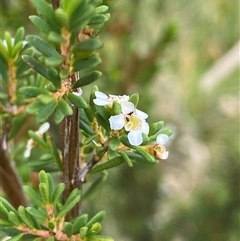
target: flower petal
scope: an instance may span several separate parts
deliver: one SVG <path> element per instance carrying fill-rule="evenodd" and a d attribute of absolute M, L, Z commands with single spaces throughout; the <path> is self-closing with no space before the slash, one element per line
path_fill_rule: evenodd
<path fill-rule="evenodd" d="M 147 119 L 148 117 L 148 115 L 144 112 L 137 109 L 134 111 L 136 112 L 136 116 L 140 119 Z"/>
<path fill-rule="evenodd" d="M 124 115 L 120 114 L 119 115 L 111 116 L 109 119 L 110 124 L 110 128 L 113 130 L 119 130 L 123 128 L 125 124 Z"/>
<path fill-rule="evenodd" d="M 129 114 L 134 111 L 135 108 L 133 103 L 125 101 L 124 100 L 121 104 L 122 109 L 122 113 L 126 115 L 127 114 Z"/>
<path fill-rule="evenodd" d="M 130 131 L 128 134 L 128 139 L 130 144 L 135 146 L 139 146 L 143 141 L 142 132 L 138 130 L 136 131 Z"/>
<path fill-rule="evenodd" d="M 142 121 L 142 124 L 141 131 L 147 135 L 149 132 L 149 124 L 148 123 L 144 121 L 143 123 Z"/>
<path fill-rule="evenodd" d="M 169 136 L 168 136 L 165 134 L 159 134 L 157 137 L 157 142 L 159 145 L 163 145 L 169 140 Z"/>
<path fill-rule="evenodd" d="M 38 132 L 39 134 L 43 134 L 44 133 L 49 129 L 50 125 L 48 122 L 46 122 L 40 126 Z"/>

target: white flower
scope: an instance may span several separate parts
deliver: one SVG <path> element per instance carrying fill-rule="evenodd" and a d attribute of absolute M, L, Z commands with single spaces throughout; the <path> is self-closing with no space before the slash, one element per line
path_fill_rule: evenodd
<path fill-rule="evenodd" d="M 145 119 L 149 116 L 145 113 L 139 110 L 134 107 L 133 103 L 129 102 L 122 102 L 121 107 L 122 105 L 122 114 L 117 115 L 109 117 L 110 127 L 111 129 L 116 130 L 120 130 L 124 127 L 127 132 L 129 132 L 128 135 L 128 139 L 130 144 L 135 146 L 139 146 L 143 141 L 142 133 L 148 134 L 149 130 L 149 126 Z"/>
<path fill-rule="evenodd" d="M 34 147 L 34 141 L 33 139 L 29 139 L 27 143 L 27 146 L 25 151 L 24 152 L 24 157 L 27 158 L 30 156 L 32 148 Z M 36 132 L 36 135 L 37 133 L 40 137 L 42 135 L 49 129 L 50 125 L 48 122 L 44 122 L 46 123 L 42 124 Z"/>
<path fill-rule="evenodd" d="M 169 152 L 167 151 L 166 150 L 165 146 L 164 146 L 169 139 L 169 138 L 170 137 L 165 134 L 159 134 L 157 137 L 156 141 L 157 143 L 154 147 L 154 153 L 157 158 L 160 159 L 164 160 L 168 158 Z"/>
<path fill-rule="evenodd" d="M 93 100 L 94 103 L 99 106 L 112 105 L 114 101 L 116 101 L 120 103 L 123 102 L 127 102 L 129 100 L 129 96 L 125 95 L 121 96 L 113 95 L 107 95 L 102 92 L 98 91 L 95 92 L 96 99 Z"/>

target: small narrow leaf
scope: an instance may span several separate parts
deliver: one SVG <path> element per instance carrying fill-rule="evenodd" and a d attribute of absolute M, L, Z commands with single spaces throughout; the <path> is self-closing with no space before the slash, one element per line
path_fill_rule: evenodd
<path fill-rule="evenodd" d="M 73 110 L 66 101 L 62 98 L 58 100 L 58 105 L 61 110 L 61 112 L 65 115 L 72 115 L 73 111 Z"/>
<path fill-rule="evenodd" d="M 34 204 L 39 207 L 43 206 L 43 202 L 41 196 L 32 188 L 28 186 L 24 186 L 23 189 L 24 191 Z"/>
<path fill-rule="evenodd" d="M 93 216 L 85 226 L 89 228 L 91 228 L 93 224 L 98 222 L 101 223 L 104 218 L 106 214 L 106 213 L 105 211 L 101 211 L 99 212 Z"/>
<path fill-rule="evenodd" d="M 43 198 L 45 204 L 49 203 L 49 190 L 47 184 L 43 183 L 40 183 L 39 186 L 39 190 L 42 197 L 42 200 Z"/>
<path fill-rule="evenodd" d="M 79 126 L 80 128 L 88 134 L 91 135 L 95 135 L 95 133 L 93 129 L 92 130 L 91 126 L 88 126 L 90 125 L 86 123 L 80 119 Z"/>
<path fill-rule="evenodd" d="M 63 183 L 59 183 L 55 189 L 52 196 L 51 203 L 53 203 L 55 205 L 59 200 L 59 199 L 63 192 L 65 188 L 65 184 Z"/>
<path fill-rule="evenodd" d="M 89 172 L 91 174 L 93 174 L 107 169 L 112 168 L 119 165 L 123 163 L 124 161 L 122 157 L 118 157 L 113 159 L 112 159 L 104 163 L 98 165 Z"/>
<path fill-rule="evenodd" d="M 86 225 L 88 218 L 88 214 L 84 214 L 80 216 L 73 220 L 73 233 L 75 234 L 79 232 L 80 228 L 81 228 Z"/>
<path fill-rule="evenodd" d="M 15 236 L 9 239 L 6 240 L 10 241 L 18 241 L 26 234 L 22 233 L 19 233 L 21 234 L 18 234 Z"/>
<path fill-rule="evenodd" d="M 35 97 L 41 94 L 45 94 L 48 95 L 49 93 L 48 91 L 42 88 L 37 87 L 33 86 L 24 86 L 26 87 L 22 87 L 19 89 L 19 93 L 31 98 L 34 97 Z"/>
<path fill-rule="evenodd" d="M 36 218 L 42 219 L 43 220 L 47 220 L 49 217 L 46 211 L 44 210 L 46 209 L 42 209 L 42 210 L 38 208 L 39 209 L 32 207 L 27 207 L 26 210 L 29 214 Z"/>
<path fill-rule="evenodd" d="M 99 64 L 101 63 L 101 59 L 95 56 L 94 56 L 92 57 L 91 57 L 87 59 L 79 59 L 74 62 L 73 66 L 75 71 L 80 71 L 84 69 L 89 69 L 95 67 Z"/>
<path fill-rule="evenodd" d="M 42 138 L 41 136 L 40 136 L 35 132 L 31 130 L 29 132 L 28 130 L 28 135 L 41 147 L 46 149 L 47 148 L 47 144 L 46 143 Z"/>
<path fill-rule="evenodd" d="M 93 235 L 95 236 L 90 236 L 88 239 L 88 241 L 114 241 L 114 239 L 108 236 L 102 235 Z"/>
<path fill-rule="evenodd" d="M 156 161 L 155 157 L 151 155 L 146 151 L 140 147 L 136 147 L 136 149 L 135 149 L 137 152 L 138 153 L 150 163 L 155 163 Z"/>
<path fill-rule="evenodd" d="M 91 84 L 92 83 L 98 79 L 102 74 L 102 73 L 98 71 L 94 71 L 89 74 L 81 78 L 73 84 L 72 89 L 73 89 L 87 85 Z"/>
<path fill-rule="evenodd" d="M 21 219 L 26 225 L 32 229 L 34 229 L 35 228 L 32 220 L 31 219 L 31 218 L 28 214 L 23 206 L 19 206 L 18 211 L 18 213 Z"/>
<path fill-rule="evenodd" d="M 23 55 L 22 57 L 23 61 L 27 64 L 33 69 L 41 75 L 47 79 L 49 79 L 48 72 L 47 68 L 42 64 L 32 57 L 28 55 Z"/>
<path fill-rule="evenodd" d="M 62 207 L 59 213 L 58 213 L 56 218 L 60 218 L 67 214 L 80 200 L 80 191 L 78 189 L 74 189 L 71 193 L 67 199 L 65 203 Z"/>
<path fill-rule="evenodd" d="M 88 231 L 88 227 L 81 227 L 80 230 L 79 234 L 80 232 L 80 236 L 82 239 L 86 237 Z"/>
<path fill-rule="evenodd" d="M 37 116 L 37 122 L 42 123 L 46 121 L 47 121 L 47 120 L 54 111 L 57 105 L 57 103 L 55 100 L 51 102 L 43 107 L 39 112 Z"/>
<path fill-rule="evenodd" d="M 21 225 L 21 222 L 18 217 L 14 212 L 10 211 L 8 217 L 9 222 L 10 222 L 16 226 L 17 226 L 17 227 Z"/>
<path fill-rule="evenodd" d="M 109 148 L 114 151 L 116 151 L 121 143 L 118 138 L 117 136 L 113 136 L 113 138 L 112 136 L 109 142 Z"/>
<path fill-rule="evenodd" d="M 139 95 L 140 94 L 136 93 L 132 95 L 131 95 L 129 99 L 129 102 L 132 102 L 134 105 L 136 107 L 139 101 Z"/>
<path fill-rule="evenodd" d="M 37 16 L 33 15 L 34 16 L 29 16 L 30 21 L 40 30 L 46 34 L 50 32 L 51 30 L 50 26 L 48 25 L 46 21 L 41 18 Z"/>
<path fill-rule="evenodd" d="M 97 39 L 88 39 L 88 40 L 81 42 L 78 43 L 74 45 L 73 49 L 73 53 L 75 51 L 93 51 L 98 49 L 102 47 L 103 45 L 101 41 Z"/>
<path fill-rule="evenodd" d="M 35 114 L 39 112 L 45 105 L 41 102 L 38 100 L 35 101 L 29 105 L 27 106 L 26 111 L 27 113 L 31 114 Z"/>
<path fill-rule="evenodd" d="M 64 233 L 66 233 L 68 237 L 71 237 L 73 234 L 73 224 L 69 222 L 66 222 L 63 228 Z"/>
<path fill-rule="evenodd" d="M 45 55 L 45 56 L 52 57 L 56 57 L 61 58 L 61 56 L 56 50 L 56 49 L 47 42 L 41 38 L 37 36 L 33 35 L 30 35 L 26 37 L 27 41 L 37 50 L 41 53 Z"/>
<path fill-rule="evenodd" d="M 89 23 L 89 25 L 95 25 L 105 23 L 107 20 L 108 22 L 108 20 L 110 16 L 108 13 L 108 15 L 106 14 L 97 14 L 97 15 L 93 17 Z"/>
<path fill-rule="evenodd" d="M 61 171 L 62 169 L 62 161 L 58 150 L 56 144 L 50 136 L 47 137 L 47 142 L 49 149 L 50 152 L 54 160 L 58 166 Z"/>
<path fill-rule="evenodd" d="M 17 30 L 14 40 L 14 45 L 15 45 L 22 41 L 23 40 L 25 31 L 23 27 L 21 27 Z"/>
<path fill-rule="evenodd" d="M 87 104 L 84 99 L 80 96 L 78 96 L 72 93 L 68 93 L 68 95 L 67 96 L 71 103 L 74 104 L 77 108 L 84 109 L 87 107 Z"/>
<path fill-rule="evenodd" d="M 133 165 L 131 160 L 124 151 L 119 151 L 119 154 L 123 157 L 124 161 L 128 164 L 128 166 L 132 167 Z"/>

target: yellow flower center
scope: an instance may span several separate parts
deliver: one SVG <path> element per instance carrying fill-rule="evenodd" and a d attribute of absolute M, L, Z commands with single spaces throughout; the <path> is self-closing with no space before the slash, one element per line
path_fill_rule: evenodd
<path fill-rule="evenodd" d="M 125 124 L 126 129 L 131 130 L 138 130 L 141 126 L 141 120 L 135 116 L 134 115 L 130 115 L 126 117 L 127 122 L 126 126 Z"/>

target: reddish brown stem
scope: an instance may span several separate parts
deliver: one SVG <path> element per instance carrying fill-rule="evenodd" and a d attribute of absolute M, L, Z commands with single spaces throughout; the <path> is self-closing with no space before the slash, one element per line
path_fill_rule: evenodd
<path fill-rule="evenodd" d="M 27 202 L 23 191 L 22 184 L 18 176 L 13 167 L 11 162 L 8 157 L 6 151 L 3 147 L 3 143 L 1 139 L 0 148 L 0 184 L 5 194 L 8 201 L 17 209 L 20 205 L 27 206 Z"/>
<path fill-rule="evenodd" d="M 75 107 L 73 107 L 73 115 L 65 117 L 61 126 L 61 138 L 63 166 L 63 182 L 65 183 L 66 187 L 63 196 L 65 202 L 67 198 L 71 192 L 74 188 L 80 188 L 77 183 L 73 182 L 75 174 L 77 169 L 79 169 L 79 122 L 78 109 Z M 80 203 L 79 203 L 70 211 L 66 219 L 70 220 L 71 219 L 77 216 L 78 216 L 80 207 Z"/>

